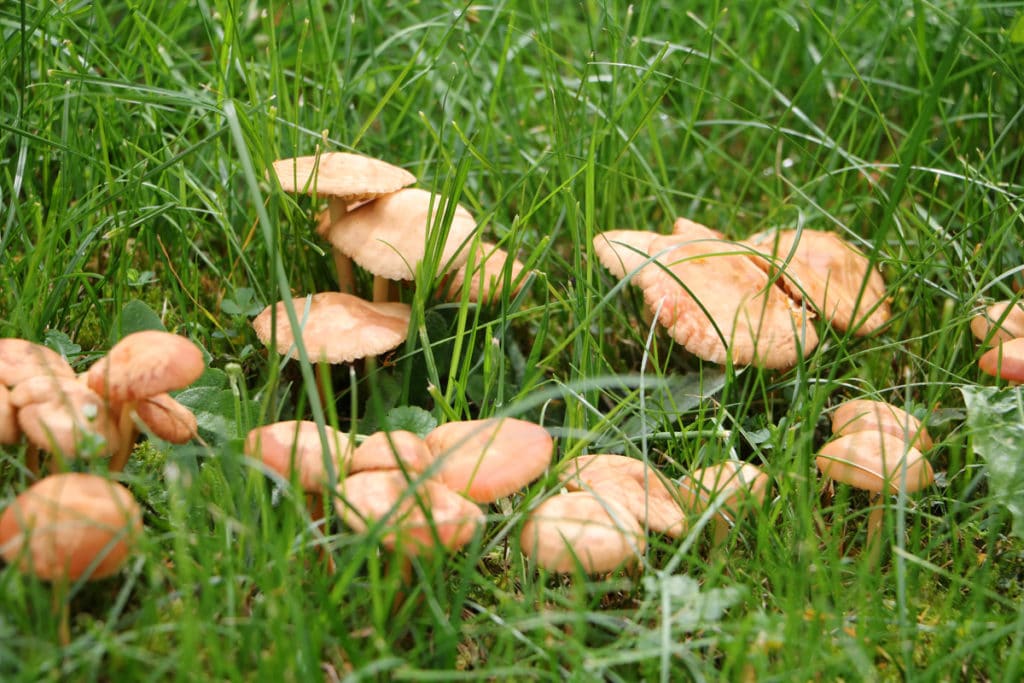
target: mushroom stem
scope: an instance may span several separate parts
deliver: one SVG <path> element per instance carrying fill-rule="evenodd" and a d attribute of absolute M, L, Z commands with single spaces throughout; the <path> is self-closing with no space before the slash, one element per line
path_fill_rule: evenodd
<path fill-rule="evenodd" d="M 307 508 L 310 514 L 310 519 L 315 527 L 320 527 L 320 522 L 324 519 L 323 496 L 318 493 L 311 493 L 306 496 Z M 331 554 L 323 544 L 318 544 L 318 554 L 329 575 L 334 575 L 336 572 L 336 564 Z M 323 535 L 318 532 L 318 536 Z"/>
<path fill-rule="evenodd" d="M 59 621 L 57 634 L 59 646 L 65 647 L 70 644 L 70 609 L 66 579 L 61 579 L 53 584 L 51 588 L 51 608 L 53 613 L 58 616 Z"/>
<path fill-rule="evenodd" d="M 882 541 L 880 535 L 883 519 L 884 511 L 884 507 L 881 494 L 875 494 L 870 500 L 871 510 L 869 516 L 867 533 L 866 548 L 870 563 L 873 565 L 877 563 L 880 557 Z"/>
<path fill-rule="evenodd" d="M 26 450 L 25 456 L 27 468 L 35 480 L 39 479 L 41 468 L 39 449 L 35 444 L 29 443 Z"/>
<path fill-rule="evenodd" d="M 373 282 L 373 303 L 381 303 L 390 301 L 391 289 L 391 281 L 386 278 L 379 276 L 375 276 Z"/>
<path fill-rule="evenodd" d="M 120 405 L 117 432 L 120 439 L 116 449 L 109 462 L 108 471 L 113 472 L 119 472 L 123 471 L 131 454 L 135 442 L 138 437 L 139 431 L 135 424 L 132 414 L 135 408 L 135 401 L 130 401 Z"/>
<path fill-rule="evenodd" d="M 352 260 L 347 255 L 332 247 L 332 251 L 338 278 L 339 292 L 350 294 L 355 294 L 355 278 L 353 270 Z M 345 199 L 331 197 L 328 201 L 329 218 L 332 225 L 345 216 L 348 211 Z"/>
<path fill-rule="evenodd" d="M 412 576 L 412 565 L 410 556 L 396 549 L 392 556 L 393 568 L 397 570 L 400 583 L 392 603 L 392 615 L 397 614 L 408 597 L 407 587 L 411 586 Z"/>

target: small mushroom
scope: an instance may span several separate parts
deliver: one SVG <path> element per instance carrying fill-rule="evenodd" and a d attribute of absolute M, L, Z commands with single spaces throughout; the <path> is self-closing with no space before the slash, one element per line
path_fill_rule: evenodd
<path fill-rule="evenodd" d="M 60 354 L 42 345 L 16 338 L 0 339 L 0 385 L 11 387 L 31 377 L 39 375 L 45 376 L 75 378 L 75 372 Z"/>
<path fill-rule="evenodd" d="M 990 305 L 971 320 L 970 327 L 973 335 L 981 342 L 994 345 L 1014 339 L 1024 337 L 1024 302 L 1001 301 Z"/>
<path fill-rule="evenodd" d="M 467 297 L 469 302 L 490 305 L 499 302 L 507 284 L 509 288 L 509 296 L 515 296 L 526 282 L 524 267 L 519 261 L 492 243 L 482 241 L 477 245 L 470 247 L 468 260 L 447 278 L 441 288 L 446 298 L 451 301 L 461 301 L 461 293 L 464 286 L 468 288 Z"/>
<path fill-rule="evenodd" d="M 198 426 L 196 417 L 192 411 L 177 401 L 167 393 L 162 393 L 143 399 L 136 403 L 136 415 L 156 437 L 174 444 L 184 444 L 198 436 Z"/>
<path fill-rule="evenodd" d="M 333 468 L 335 480 L 342 478 L 347 474 L 353 454 L 349 435 L 325 425 L 328 444 L 325 452 L 316 422 L 291 420 L 278 422 L 253 429 L 247 435 L 244 447 L 245 454 L 261 460 L 264 465 L 288 481 L 294 477 L 305 492 L 319 496 L 330 481 L 328 465 Z M 317 513 L 311 506 L 311 512 Z"/>
<path fill-rule="evenodd" d="M 425 471 L 433 461 L 434 457 L 424 440 L 412 432 L 401 430 L 391 432 L 379 431 L 367 437 L 353 452 L 350 470 L 351 474 L 371 470 L 403 470 L 413 473 L 419 474 Z"/>
<path fill-rule="evenodd" d="M 923 451 L 931 448 L 933 442 L 926 429 L 917 418 L 897 407 L 886 402 L 864 399 L 847 400 L 834 410 L 831 422 L 833 434 L 839 436 L 861 431 L 883 432 L 902 438 L 909 444 Z"/>
<path fill-rule="evenodd" d="M 1024 338 L 1018 338 L 1002 342 L 982 355 L 979 360 L 979 368 L 987 374 L 1004 379 L 1010 382 L 1019 383 L 1024 382 Z"/>
<path fill-rule="evenodd" d="M 713 521 L 713 544 L 717 546 L 722 544 L 728 536 L 730 529 L 742 519 L 748 505 L 752 503 L 762 505 L 767 492 L 769 481 L 767 474 L 755 465 L 731 460 L 696 470 L 681 481 L 679 486 L 681 494 L 689 507 L 696 514 L 702 514 L 714 501 L 721 501 L 719 510 Z"/>
<path fill-rule="evenodd" d="M 648 263 L 648 249 L 651 243 L 661 235 L 655 232 L 639 230 L 609 230 L 596 235 L 593 240 L 593 248 L 599 261 L 614 277 L 621 280 L 636 273 Z"/>

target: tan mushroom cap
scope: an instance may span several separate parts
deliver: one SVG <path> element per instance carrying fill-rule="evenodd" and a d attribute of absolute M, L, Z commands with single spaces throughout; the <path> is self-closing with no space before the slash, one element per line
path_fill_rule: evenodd
<path fill-rule="evenodd" d="M 694 512 L 701 513 L 721 495 L 726 496 L 721 504 L 721 510 L 734 515 L 740 513 L 743 506 L 749 503 L 762 504 L 767 492 L 769 481 L 768 474 L 755 465 L 731 460 L 696 470 L 682 480 L 679 487 L 680 493 Z"/>
<path fill-rule="evenodd" d="M 142 527 L 141 509 L 128 490 L 120 484 L 92 474 L 67 473 L 51 475 L 35 483 L 16 498 L 0 517 L 0 553 L 7 562 L 18 565 L 19 570 L 47 581 L 78 580 L 92 567 L 89 579 L 100 579 L 116 573 L 127 558 Z"/>
<path fill-rule="evenodd" d="M 0 444 L 5 445 L 9 445 L 17 443 L 20 438 L 21 434 L 17 421 L 16 412 L 16 408 L 11 400 L 10 392 L 5 385 L 0 384 Z"/>
<path fill-rule="evenodd" d="M 880 431 L 902 438 L 909 444 L 923 451 L 932 448 L 932 440 L 926 429 L 916 417 L 897 407 L 886 402 L 866 399 L 847 400 L 838 406 L 833 413 L 831 422 L 833 435 L 840 436 L 861 431 Z"/>
<path fill-rule="evenodd" d="M 785 295 L 782 289 L 770 284 L 767 274 L 742 253 L 735 243 L 718 239 L 713 231 L 696 226 L 686 233 L 656 238 L 650 244 L 648 250 L 658 261 L 643 268 L 637 277 L 649 309 L 659 312 L 659 321 L 667 327 L 670 336 L 699 358 L 723 364 L 730 358 L 737 365 L 755 365 L 772 369 L 791 367 L 818 344 L 818 337 L 804 310 Z"/>
<path fill-rule="evenodd" d="M 135 406 L 135 413 L 154 435 L 170 443 L 183 444 L 196 437 L 198 433 L 197 419 L 191 410 L 177 401 L 167 393 L 163 393 L 140 400 Z"/>
<path fill-rule="evenodd" d="M 435 239 L 430 233 L 435 227 L 435 218 L 444 214 L 447 200 L 424 190 L 407 188 L 379 198 L 347 214 L 332 225 L 326 237 L 332 245 L 374 275 L 392 280 L 413 280 L 417 266 L 424 258 L 428 239 Z M 442 249 L 439 263 L 441 267 L 456 268 L 465 263 L 468 253 L 464 247 L 477 229 L 476 221 L 466 209 L 457 205 Z"/>
<path fill-rule="evenodd" d="M 454 551 L 469 542 L 478 528 L 484 524 L 484 516 L 479 508 L 470 501 L 435 481 L 418 481 L 414 492 L 407 492 L 410 483 L 402 472 L 394 470 L 374 470 L 353 474 L 339 482 L 334 503 L 338 515 L 349 527 L 358 532 L 364 532 L 375 523 L 382 521 L 387 529 L 381 541 L 386 548 L 407 554 L 429 556 L 439 547 Z"/>
<path fill-rule="evenodd" d="M 306 312 L 306 297 L 298 297 L 291 301 L 299 319 L 303 325 L 302 338 L 311 362 L 324 361 L 330 363 L 346 363 L 369 356 L 375 356 L 395 348 L 405 341 L 408 331 L 411 309 L 406 303 L 371 303 L 353 295 L 335 292 L 313 294 Z M 276 352 L 298 358 L 298 352 L 294 345 L 295 338 L 287 317 L 283 302 L 265 308 L 252 322 L 256 334 L 264 344 L 270 344 L 272 311 L 276 307 L 277 323 Z"/>
<path fill-rule="evenodd" d="M 201 376 L 204 370 L 204 361 L 201 349 L 186 337 L 162 331 L 149 330 L 129 334 L 116 343 L 105 356 L 91 366 L 87 374 L 87 381 L 90 388 L 113 402 L 126 402 L 170 391 L 186 388 Z"/>
<path fill-rule="evenodd" d="M 660 473 L 640 460 L 626 456 L 610 454 L 595 454 L 575 457 L 563 463 L 559 479 L 571 491 L 588 491 L 603 499 L 612 499 L 627 509 L 644 525 L 657 533 L 663 533 L 675 538 L 682 536 L 688 528 L 686 515 L 681 506 L 678 495 L 673 493 Z"/>
<path fill-rule="evenodd" d="M 979 361 L 979 368 L 987 374 L 1005 379 L 1012 382 L 1024 382 L 1024 338 L 1016 338 L 999 344 L 982 355 Z"/>
<path fill-rule="evenodd" d="M 692 235 L 697 234 L 709 237 L 714 239 L 725 240 L 726 238 L 724 234 L 705 225 L 683 217 L 679 217 L 674 221 L 672 234 L 679 235 Z"/>
<path fill-rule="evenodd" d="M 73 395 L 98 396 L 85 382 L 85 376 L 75 377 L 44 375 L 36 375 L 20 382 L 12 388 L 10 395 L 12 404 L 17 408 L 22 408 L 30 404 L 58 400 L 65 396 Z"/>
<path fill-rule="evenodd" d="M 288 192 L 301 192 L 341 198 L 349 202 L 355 202 L 394 192 L 417 181 L 414 175 L 403 169 L 383 161 L 362 155 L 342 152 L 328 152 L 323 154 L 277 160 L 272 165 L 282 189 Z"/>
<path fill-rule="evenodd" d="M 354 451 L 349 471 L 353 474 L 363 471 L 404 469 L 417 474 L 426 470 L 434 460 L 433 456 L 424 440 L 412 432 L 400 430 L 389 432 L 379 431 L 367 437 Z"/>
<path fill-rule="evenodd" d="M 253 429 L 247 435 L 244 447 L 245 454 L 251 457 L 258 458 L 269 468 L 287 480 L 291 480 L 293 470 L 301 487 L 307 492 L 319 492 L 329 482 L 321 439 L 315 421 L 293 421 L 274 423 Z M 339 479 L 347 474 L 352 456 L 352 448 L 348 434 L 336 430 L 329 426 L 325 426 L 328 442 L 328 455 L 335 469 L 335 476 Z"/>
<path fill-rule="evenodd" d="M 457 301 L 461 299 L 462 288 L 468 276 L 468 301 L 476 303 L 493 304 L 500 300 L 506 284 L 511 286 L 509 296 L 515 296 L 522 288 L 526 281 L 523 264 L 492 243 L 481 241 L 477 248 L 471 248 L 466 262 L 452 273 L 445 289 L 446 299 Z"/>
<path fill-rule="evenodd" d="M 882 432 L 862 431 L 843 436 L 824 445 L 816 458 L 816 465 L 823 475 L 839 482 L 874 493 L 898 493 L 902 485 L 907 493 L 913 493 L 931 484 L 934 480 L 934 473 L 930 464 L 919 450 L 906 444 L 901 437 Z"/>
<path fill-rule="evenodd" d="M 435 478 L 453 490 L 462 494 L 479 503 L 489 503 L 516 492 L 538 478 L 550 464 L 554 449 L 553 440 L 544 428 L 531 422 L 513 418 L 492 418 L 481 420 L 457 421 L 439 426 L 429 433 L 425 440 L 434 458 L 440 461 Z"/>
<path fill-rule="evenodd" d="M 75 372 L 64 358 L 58 353 L 42 345 L 16 338 L 0 339 L 0 385 L 11 387 L 31 377 L 38 375 L 75 378 Z"/>
<path fill-rule="evenodd" d="M 524 525 L 520 539 L 522 552 L 547 571 L 567 573 L 579 566 L 588 574 L 599 574 L 635 564 L 646 547 L 646 540 L 639 522 L 631 512 L 614 500 L 600 498 L 590 493 L 580 491 L 553 496 L 542 503 L 532 512 Z"/>
<path fill-rule="evenodd" d="M 110 455 L 117 451 L 122 442 L 117 419 L 112 413 L 107 402 L 94 392 L 87 389 L 81 392 L 66 393 L 45 401 L 30 403 L 18 409 L 17 417 L 19 425 L 29 442 L 43 450 L 59 453 L 67 458 L 76 458 L 82 454 L 80 446 L 88 436 L 99 438 L 101 442 L 100 455 Z"/>
<path fill-rule="evenodd" d="M 884 279 L 863 254 L 835 233 L 805 229 L 768 231 L 753 236 L 743 242 L 765 257 L 751 256 L 755 263 L 768 273 L 774 273 L 777 268 L 785 267 L 779 282 L 796 302 L 806 300 L 820 315 L 839 331 L 853 330 L 855 335 L 863 336 L 871 333 L 883 325 L 891 316 Z"/>
<path fill-rule="evenodd" d="M 973 318 L 970 325 L 973 336 L 980 341 L 996 344 L 1014 339 L 1024 337 L 1024 302 L 1001 301 L 988 306 L 984 311 Z"/>
<path fill-rule="evenodd" d="M 597 234 L 593 240 L 593 247 L 596 255 L 601 264 L 614 276 L 618 279 L 623 279 L 628 275 L 638 272 L 648 261 L 648 249 L 652 241 L 661 236 L 655 232 L 639 230 L 611 230 Z"/>

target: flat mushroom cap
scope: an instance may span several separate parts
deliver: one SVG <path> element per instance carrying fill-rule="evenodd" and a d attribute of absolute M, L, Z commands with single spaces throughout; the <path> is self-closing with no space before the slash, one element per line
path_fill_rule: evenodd
<path fill-rule="evenodd" d="M 550 464 L 554 449 L 553 440 L 544 428 L 534 423 L 513 418 L 492 418 L 481 420 L 455 421 L 437 427 L 428 434 L 425 440 L 433 456 L 440 461 L 436 478 L 452 490 L 460 493 L 479 503 L 489 503 L 516 492 L 539 477 Z"/>
<path fill-rule="evenodd" d="M 613 500 L 600 498 L 587 492 L 572 492 L 551 497 L 539 505 L 530 515 L 523 527 L 520 540 L 523 553 L 546 570 L 564 573 L 571 572 L 579 565 L 588 574 L 599 574 L 634 564 L 646 548 L 646 540 L 639 522 L 626 508 Z"/>
<path fill-rule="evenodd" d="M 785 295 L 782 289 L 771 284 L 767 275 L 741 252 L 735 243 L 718 239 L 712 231 L 696 226 L 686 233 L 656 238 L 649 245 L 649 253 L 657 259 L 645 267 L 637 275 L 647 306 L 658 313 L 660 322 L 667 327 L 670 336 L 700 358 L 722 364 L 730 358 L 737 365 L 752 364 L 771 369 L 789 368 L 818 344 L 818 337 L 804 310 Z"/>
<path fill-rule="evenodd" d="M 0 384 L 0 444 L 5 445 L 11 445 L 17 443 L 20 438 L 21 434 L 17 421 L 16 412 L 16 408 L 11 400 L 10 392 L 5 385 Z"/>
<path fill-rule="evenodd" d="M 1024 337 L 1024 302 L 1001 301 L 988 306 L 983 312 L 975 316 L 971 321 L 970 326 L 973 336 L 980 341 L 996 344 L 1016 338 Z"/>
<path fill-rule="evenodd" d="M 109 455 L 117 451 L 122 439 L 117 420 L 111 412 L 108 403 L 94 392 L 86 389 L 82 392 L 64 393 L 46 401 L 30 403 L 19 409 L 17 415 L 18 422 L 28 441 L 43 450 L 58 452 L 67 458 L 76 458 L 83 454 L 80 447 L 84 438 L 91 436 L 100 439 L 100 454 Z"/>
<path fill-rule="evenodd" d="M 393 280 L 413 280 L 417 266 L 425 256 L 428 232 L 441 228 L 434 223 L 445 211 L 447 200 L 424 190 L 407 188 L 381 197 L 348 213 L 333 224 L 326 236 L 334 247 L 376 276 Z M 456 204 L 438 263 L 443 268 L 456 268 L 466 261 L 468 254 L 464 247 L 477 229 L 476 221 L 466 209 Z"/>
<path fill-rule="evenodd" d="M 696 513 L 702 513 L 715 500 L 721 495 L 725 495 L 720 510 L 736 515 L 744 503 L 751 501 L 761 504 L 765 497 L 769 482 L 768 475 L 755 465 L 731 460 L 696 470 L 680 482 L 680 493 Z"/>
<path fill-rule="evenodd" d="M 379 431 L 369 436 L 354 450 L 349 471 L 353 474 L 368 470 L 387 470 L 404 469 L 417 474 L 426 470 L 433 461 L 433 455 L 424 440 L 412 432 L 400 430 L 389 432 Z"/>
<path fill-rule="evenodd" d="M 88 385 L 100 395 L 115 403 L 135 400 L 161 393 L 186 388 L 201 376 L 205 366 L 202 352 L 196 344 L 185 337 L 162 331 L 149 330 L 129 334 L 116 343 L 105 356 L 92 365 L 87 374 Z"/>
<path fill-rule="evenodd" d="M 381 541 L 386 548 L 407 554 L 429 556 L 440 546 L 447 550 L 455 550 L 469 542 L 478 527 L 484 525 L 484 515 L 476 505 L 437 482 L 428 480 L 416 482 L 415 492 L 408 492 L 410 483 L 402 472 L 394 470 L 372 470 L 353 474 L 338 483 L 338 496 L 334 501 L 335 509 L 341 519 L 356 532 L 364 532 L 374 524 L 383 520 L 387 530 Z"/>
<path fill-rule="evenodd" d="M 526 281 L 523 271 L 524 267 L 517 259 L 513 258 L 504 250 L 491 243 L 482 241 L 476 248 L 471 248 L 466 262 L 452 273 L 444 289 L 446 298 L 456 301 L 460 300 L 462 288 L 468 276 L 468 301 L 475 303 L 493 304 L 500 300 L 506 282 L 512 287 L 509 296 L 515 296 L 522 288 Z M 483 261 L 479 258 L 481 251 L 484 255 Z"/>
<path fill-rule="evenodd" d="M 361 358 L 378 355 L 399 346 L 407 337 L 411 308 L 404 303 L 371 303 L 353 295 L 337 292 L 323 292 L 311 296 L 308 311 L 306 311 L 306 297 L 297 297 L 291 301 L 302 326 L 302 338 L 311 362 L 324 361 L 330 363 L 348 363 Z M 264 344 L 270 344 L 272 312 L 276 306 L 277 324 L 276 349 L 278 353 L 298 358 L 298 352 L 294 345 L 295 338 L 286 314 L 283 301 L 264 309 L 252 322 L 256 334 Z"/>
<path fill-rule="evenodd" d="M 304 491 L 313 493 L 321 491 L 328 482 L 328 476 L 323 449 L 316 423 L 312 421 L 293 421 L 274 423 L 253 429 L 247 435 L 244 447 L 245 454 L 251 457 L 258 458 L 269 468 L 287 480 L 291 480 L 293 469 L 300 485 Z M 352 455 L 349 435 L 325 425 L 328 442 L 328 456 L 333 464 L 336 477 L 340 479 L 347 474 Z"/>
<path fill-rule="evenodd" d="M 880 431 L 899 437 L 920 450 L 929 450 L 932 446 L 932 440 L 926 429 L 916 417 L 897 407 L 886 402 L 866 399 L 847 400 L 838 406 L 833 413 L 831 422 L 833 435 L 840 436 L 860 431 Z"/>
<path fill-rule="evenodd" d="M 100 579 L 116 573 L 131 551 L 135 538 L 142 530 L 141 509 L 128 490 L 120 484 L 92 474 L 78 473 L 53 474 L 35 483 L 16 498 L 0 517 L 0 553 L 6 561 L 17 565 L 19 570 L 47 581 L 66 580 L 74 581 L 84 576 L 91 566 L 90 579 Z"/>
<path fill-rule="evenodd" d="M 906 444 L 902 438 L 881 432 L 863 431 L 846 435 L 824 444 L 816 458 L 816 465 L 824 476 L 860 489 L 875 493 L 898 493 L 902 485 L 907 493 L 913 493 L 931 484 L 934 480 L 934 473 L 930 464 L 919 450 Z"/>
<path fill-rule="evenodd" d="M 141 400 L 135 406 L 135 412 L 139 418 L 154 435 L 168 442 L 178 444 L 184 444 L 197 436 L 198 431 L 197 419 L 191 410 L 177 401 L 167 393 L 161 393 Z"/>
<path fill-rule="evenodd" d="M 563 462 L 559 478 L 561 483 L 570 491 L 588 491 L 600 498 L 613 500 L 627 509 L 644 525 L 656 532 L 666 534 L 674 538 L 682 536 L 688 528 L 686 515 L 681 506 L 678 495 L 673 493 L 660 473 L 639 459 L 613 454 L 596 454 L 579 456 Z"/>
<path fill-rule="evenodd" d="M 769 274 L 784 266 L 783 275 L 779 281 L 790 296 L 797 301 L 807 299 L 811 307 L 839 331 L 852 330 L 857 337 L 870 334 L 883 325 L 891 316 L 883 277 L 862 253 L 834 233 L 806 229 L 769 231 L 752 236 L 744 242 L 764 257 L 751 255 L 752 260 Z"/>
<path fill-rule="evenodd" d="M 638 271 L 648 263 L 648 249 L 652 241 L 662 235 L 656 232 L 639 230 L 611 230 L 597 234 L 593 240 L 593 248 L 600 263 L 614 276 L 620 280 Z"/>
<path fill-rule="evenodd" d="M 1012 382 L 1024 382 L 1024 338 L 1016 338 L 999 344 L 982 355 L 979 361 L 979 368 L 987 374 L 1005 379 Z"/>
<path fill-rule="evenodd" d="M 283 191 L 294 193 L 300 192 L 341 198 L 348 202 L 354 202 L 394 192 L 417 181 L 414 175 L 403 169 L 383 161 L 362 155 L 342 152 L 329 152 L 318 155 L 306 156 L 275 161 L 272 165 Z"/>
<path fill-rule="evenodd" d="M 75 378 L 75 372 L 64 358 L 58 353 L 42 345 L 16 338 L 0 339 L 0 385 L 11 387 L 28 378 L 38 375 Z"/>

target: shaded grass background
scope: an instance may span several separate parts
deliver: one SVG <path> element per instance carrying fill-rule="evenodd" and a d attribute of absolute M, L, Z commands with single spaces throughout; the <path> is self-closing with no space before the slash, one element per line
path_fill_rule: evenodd
<path fill-rule="evenodd" d="M 125 303 L 144 300 L 168 328 L 203 343 L 216 369 L 238 364 L 240 384 L 257 403 L 207 433 L 214 450 L 144 448 L 127 482 L 147 506 L 148 533 L 140 559 L 117 580 L 77 588 L 75 642 L 60 653 L 46 589 L 6 568 L 0 574 L 0 676 L 12 679 L 406 677 L 565 678 L 738 678 L 748 665 L 762 678 L 1019 678 L 1024 624 L 1020 608 L 1024 550 L 987 494 L 956 387 L 980 381 L 967 322 L 982 301 L 1011 297 L 1022 282 L 1022 46 L 1009 38 L 1021 4 L 750 2 L 732 4 L 643 2 L 321 3 L 8 2 L 0 10 L 0 334 L 49 342 L 83 368 L 120 336 Z M 541 270 L 527 297 L 487 312 L 436 302 L 424 276 L 412 298 L 418 321 L 413 340 L 358 387 L 364 422 L 378 424 L 393 405 L 418 405 L 442 419 L 509 412 L 544 421 L 559 437 L 560 458 L 600 444 L 649 458 L 671 476 L 735 455 L 767 467 L 776 485 L 773 499 L 716 555 L 697 540 L 687 552 L 657 540 L 646 562 L 648 582 L 566 580 L 538 576 L 521 560 L 517 540 L 520 516 L 555 487 L 546 481 L 492 512 L 488 532 L 467 552 L 418 564 L 415 594 L 395 617 L 389 611 L 398 582 L 370 540 L 331 528 L 325 541 L 309 531 L 301 498 L 270 486 L 240 456 L 237 436 L 264 419 L 307 415 L 300 374 L 263 353 L 246 320 L 285 286 L 298 295 L 332 287 L 330 261 L 312 230 L 317 202 L 283 195 L 264 176 L 273 158 L 350 148 L 398 163 L 474 211 L 486 234 Z M 650 348 L 636 293 L 614 285 L 589 252 L 594 233 L 620 227 L 665 231 L 680 214 L 740 237 L 779 225 L 835 230 L 873 256 L 889 282 L 896 316 L 883 333 L 862 341 L 821 328 L 823 344 L 788 373 L 722 372 L 673 349 L 661 334 Z M 880 572 L 859 560 L 868 501 L 846 491 L 822 509 L 811 456 L 829 433 L 822 411 L 843 396 L 877 396 L 927 415 L 940 444 L 930 457 L 946 481 L 915 500 L 894 504 L 886 523 L 907 528 Z M 18 449 L 8 449 L 0 473 L 5 499 L 22 487 Z M 636 389 L 641 370 L 649 381 L 686 374 L 675 396 Z M 333 374 L 341 426 L 352 418 L 349 374 Z M 308 545 L 326 541 L 343 570 L 326 577 Z M 647 437 L 622 440 L 626 424 L 639 424 Z M 677 578 L 700 580 L 697 598 Z"/>

